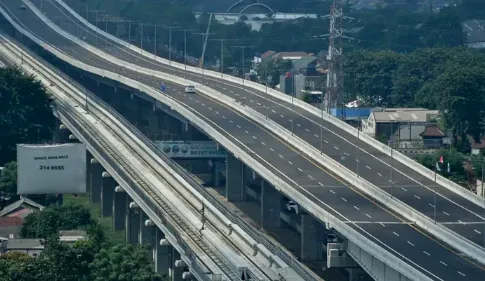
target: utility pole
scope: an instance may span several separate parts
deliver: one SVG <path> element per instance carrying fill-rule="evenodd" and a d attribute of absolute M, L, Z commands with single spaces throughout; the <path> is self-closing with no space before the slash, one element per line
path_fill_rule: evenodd
<path fill-rule="evenodd" d="M 171 65 L 171 56 L 172 52 L 171 48 L 172 36 L 172 29 L 177 29 L 181 27 L 178 26 L 165 26 L 163 27 L 169 29 L 169 51 L 168 49 L 169 53 L 169 65 Z"/>
<path fill-rule="evenodd" d="M 241 70 L 242 77 L 242 81 L 243 97 L 245 94 L 245 49 L 248 48 L 253 48 L 257 46 L 247 45 L 240 45 L 238 46 L 230 46 L 233 48 L 238 48 L 242 49 L 242 72 Z"/>
<path fill-rule="evenodd" d="M 180 31 L 184 32 L 184 80 L 186 79 L 187 63 L 187 32 L 194 31 L 193 29 L 179 29 L 174 31 Z"/>
<path fill-rule="evenodd" d="M 191 33 L 194 35 L 200 35 L 202 38 L 202 48 L 204 48 L 205 37 L 210 35 L 214 35 L 216 33 L 210 33 L 205 32 L 201 33 Z M 203 54 L 200 59 L 200 68 L 202 69 L 202 73 L 203 73 L 204 67 L 204 57 L 205 55 L 203 51 L 202 52 Z"/>
<path fill-rule="evenodd" d="M 329 68 L 327 74 L 326 92 L 325 99 L 326 109 L 329 114 L 332 107 L 340 107 L 342 112 L 342 119 L 345 120 L 345 113 L 343 91 L 343 73 L 342 44 L 343 30 L 342 19 L 343 15 L 342 0 L 334 0 L 331 6 L 330 25 L 330 31 L 328 53 L 327 57 Z"/>
<path fill-rule="evenodd" d="M 224 67 L 223 63 L 224 63 L 223 57 L 224 45 L 224 38 L 219 38 L 221 39 L 211 39 L 215 41 L 220 41 L 220 65 L 221 83 L 221 93 L 224 84 L 223 75 L 224 71 Z"/>
<path fill-rule="evenodd" d="M 144 24 L 140 22 L 139 24 L 140 26 L 140 44 L 141 54 L 143 54 L 143 26 Z"/>

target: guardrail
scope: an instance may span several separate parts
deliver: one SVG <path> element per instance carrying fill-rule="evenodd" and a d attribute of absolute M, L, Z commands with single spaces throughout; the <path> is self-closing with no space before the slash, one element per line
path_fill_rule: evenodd
<path fill-rule="evenodd" d="M 277 189 L 291 198 L 298 204 L 306 206 L 307 210 L 320 220 L 331 226 L 348 238 L 365 251 L 372 255 L 411 280 L 431 281 L 431 279 L 402 260 L 398 258 L 367 238 L 363 236 L 343 222 L 339 220 L 295 189 L 288 183 L 277 176 L 253 157 L 254 153 L 246 147 L 242 149 L 235 144 L 192 112 L 187 105 L 181 104 L 173 100 L 152 88 L 134 80 L 115 73 L 90 66 L 77 60 L 71 58 L 46 44 L 21 27 L 6 14 L 4 10 L 0 8 L 0 11 L 9 22 L 20 32 L 59 58 L 78 68 L 106 78 L 118 81 L 128 86 L 145 93 L 154 98 L 158 99 L 186 118 L 194 125 L 210 135 L 228 150 L 254 170 L 257 170 L 259 174 Z"/>
<path fill-rule="evenodd" d="M 111 173 L 112 175 L 116 175 L 121 177 L 123 181 L 129 183 L 124 187 L 127 192 L 130 188 L 135 191 L 136 195 L 131 198 L 140 198 L 144 204 L 150 205 L 152 211 L 160 209 L 161 208 L 156 208 L 151 196 L 146 195 L 144 191 L 138 188 L 138 184 L 129 177 L 126 177 L 126 165 L 120 164 L 114 164 L 112 157 L 105 153 L 107 147 L 101 148 L 101 144 L 86 133 L 86 128 L 82 128 L 76 132 L 81 135 L 85 139 L 85 143 L 94 148 L 97 152 L 107 163 L 115 173 Z M 181 230 L 177 230 L 170 224 L 162 223 L 167 228 L 169 232 L 165 231 L 168 236 L 175 240 L 170 242 L 174 245 L 179 244 L 182 249 L 181 253 L 190 256 L 196 256 L 186 243 L 180 238 L 187 230 L 186 226 L 183 231 Z M 61 105 L 61 109 L 57 108 L 58 112 L 64 112 L 63 117 L 69 120 L 71 125 L 79 129 L 79 121 L 84 117 L 73 110 L 71 105 L 65 105 L 63 101 L 59 99 L 55 99 L 56 103 Z M 154 211 L 155 215 L 163 221 L 169 219 L 165 213 Z M 77 114 L 78 118 L 71 119 L 70 116 L 73 112 Z M 194 258 L 190 264 L 196 264 Z M 59 82 L 56 80 L 48 79 L 52 82 Z M 238 272 L 238 270 L 234 267 L 233 271 Z M 170 233 L 175 233 L 179 235 L 170 235 Z M 204 278 L 201 280 L 209 280 L 211 279 Z M 47 63 L 43 68 L 49 68 L 51 67 L 46 67 Z M 255 281 L 260 279 L 254 277 Z M 28 60 L 25 56 L 23 60 Z M 96 134 L 93 130 L 90 132 Z M 61 82 L 63 85 L 70 86 L 65 84 Z M 171 206 L 172 210 L 175 207 Z M 206 271 L 199 271 L 203 273 Z"/>
<path fill-rule="evenodd" d="M 429 179 L 435 181 L 435 173 L 422 165 L 399 152 L 394 150 L 391 155 L 391 149 L 388 145 L 383 144 L 367 135 L 358 133 L 357 129 L 349 125 L 343 121 L 334 117 L 329 114 L 318 109 L 298 99 L 294 99 L 293 104 L 309 112 L 319 118 L 322 118 L 327 122 L 343 130 L 356 138 L 360 135 L 359 139 L 388 156 L 394 159 Z M 55 0 L 78 20 L 97 33 L 106 37 L 118 44 L 137 52 L 141 55 L 174 68 L 184 69 L 185 65 L 159 57 L 155 57 L 142 51 L 141 49 L 94 26 L 79 15 L 61 0 Z M 448 179 L 440 175 L 436 175 L 436 182 L 451 191 L 472 202 L 481 208 L 485 208 L 483 201 L 479 196 Z M 186 66 L 188 71 L 202 75 L 209 76 L 213 78 L 222 79 L 235 84 L 242 85 L 242 79 L 229 75 L 202 69 L 191 66 Z M 290 97 L 258 83 L 247 80 L 244 83 L 245 86 L 261 92 L 265 92 L 273 97 L 288 103 L 292 102 Z"/>
<path fill-rule="evenodd" d="M 275 122 L 266 118 L 261 114 L 247 107 L 243 107 L 233 99 L 226 96 L 202 84 L 193 82 L 198 88 L 200 92 L 221 101 L 262 125 L 267 129 L 285 138 L 290 143 L 310 157 L 331 170 L 334 174 L 339 174 L 344 170 L 346 173 L 346 181 L 352 184 L 389 208 L 401 214 L 406 218 L 417 223 L 421 227 L 441 240 L 451 246 L 459 250 L 468 256 L 485 264 L 485 253 L 482 247 L 468 240 L 445 227 L 434 222 L 434 221 L 418 212 L 395 198 L 391 198 L 387 193 L 377 187 L 366 181 L 332 159 L 322 154 L 316 149 L 287 131 Z M 186 80 L 177 76 L 161 72 L 157 72 L 119 59 L 99 50 L 71 35 L 57 26 L 37 10 L 36 13 L 44 21 L 49 23 L 52 28 L 65 37 L 75 43 L 82 46 L 93 53 L 99 54 L 100 57 L 107 58 L 111 63 L 131 69 L 144 74 L 168 80 L 177 84 L 184 85 Z"/>

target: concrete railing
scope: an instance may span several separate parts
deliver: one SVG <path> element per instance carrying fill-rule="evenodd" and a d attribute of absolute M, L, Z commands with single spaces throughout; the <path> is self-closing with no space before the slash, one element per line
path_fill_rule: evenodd
<path fill-rule="evenodd" d="M 360 134 L 360 140 L 385 154 L 410 168 L 434 182 L 435 173 L 427 168 L 401 153 L 395 150 L 391 153 L 390 147 L 364 134 Z M 159 57 L 153 55 L 146 52 L 142 52 L 140 48 L 129 43 L 101 30 L 87 21 L 73 10 L 61 0 L 55 0 L 67 10 L 71 15 L 97 33 L 106 37 L 127 48 L 139 53 L 148 58 L 181 70 L 185 69 L 185 65 Z M 318 109 L 298 99 L 294 99 L 293 104 L 309 112 L 315 116 L 323 119 L 333 125 L 356 137 L 358 134 L 357 129 L 349 125 L 343 121 L 334 117 L 329 114 Z M 482 199 L 474 193 L 451 181 L 440 175 L 436 175 L 436 180 L 438 184 L 472 202 L 480 207 L 484 208 Z M 229 75 L 209 70 L 205 70 L 191 66 L 186 66 L 186 69 L 191 72 L 210 77 L 224 80 L 235 84 L 242 85 L 242 79 Z M 251 81 L 244 81 L 245 86 L 261 92 L 265 92 L 273 97 L 291 104 L 291 97 L 273 89 L 265 87 L 264 85 Z M 339 132 L 332 132 L 337 135 Z"/>
<path fill-rule="evenodd" d="M 385 250 L 380 246 L 375 243 L 341 221 L 311 200 L 306 197 L 310 195 L 305 189 L 298 191 L 286 181 L 277 176 L 266 167 L 255 159 L 255 153 L 241 143 L 239 145 L 234 143 L 227 138 L 192 111 L 189 106 L 175 101 L 169 97 L 150 87 L 134 80 L 115 73 L 90 66 L 66 55 L 49 45 L 40 40 L 32 34 L 21 27 L 14 21 L 10 17 L 1 7 L 0 13 L 20 32 L 57 57 L 76 67 L 88 72 L 117 81 L 145 93 L 150 96 L 159 100 L 186 118 L 194 125 L 211 136 L 228 150 L 254 170 L 255 170 L 264 178 L 278 190 L 293 199 L 296 203 L 306 207 L 307 211 L 311 212 L 318 219 L 334 228 L 365 251 L 372 255 L 411 280 L 431 281 L 431 279 L 410 265 L 411 261 L 406 262 Z M 330 205 L 325 207 L 331 209 Z"/>
<path fill-rule="evenodd" d="M 233 99 L 218 92 L 200 83 L 192 82 L 199 90 L 199 92 L 222 102 L 246 116 L 252 119 L 269 130 L 285 139 L 296 148 L 302 151 L 309 157 L 317 161 L 335 174 L 340 175 L 345 171 L 345 181 L 358 188 L 391 209 L 402 215 L 407 219 L 417 223 L 418 225 L 444 242 L 466 254 L 468 256 L 485 264 L 485 252 L 483 248 L 439 224 L 395 198 L 390 197 L 386 192 L 358 176 L 326 155 L 321 154 L 317 149 L 295 136 L 275 122 L 266 118 L 261 114 L 250 108 L 242 106 Z M 33 8 L 34 12 L 52 28 L 60 34 L 75 43 L 85 48 L 91 52 L 117 65 L 125 67 L 143 74 L 170 81 L 176 84 L 184 85 L 187 80 L 174 75 L 154 71 L 122 60 L 112 56 L 90 45 L 65 31 L 53 23 L 43 14 L 34 7 Z M 28 1 L 26 5 L 31 5 Z"/>

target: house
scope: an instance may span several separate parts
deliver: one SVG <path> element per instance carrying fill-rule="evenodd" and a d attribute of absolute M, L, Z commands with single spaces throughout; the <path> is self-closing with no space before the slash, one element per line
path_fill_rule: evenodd
<path fill-rule="evenodd" d="M 261 55 L 260 57 L 262 61 L 267 59 L 271 59 L 276 53 L 275 51 L 269 50 L 267 51 L 262 54 Z"/>
<path fill-rule="evenodd" d="M 426 126 L 425 129 L 420 135 L 422 139 L 423 143 L 423 148 L 426 149 L 439 149 L 443 146 L 446 135 L 440 130 L 438 126 L 434 125 L 430 125 L 432 126 Z"/>
<path fill-rule="evenodd" d="M 275 54 L 271 57 L 274 59 L 280 58 L 284 60 L 298 60 L 304 57 L 311 56 L 312 56 L 312 54 L 308 54 L 304 52 L 281 52 L 276 54 Z"/>
<path fill-rule="evenodd" d="M 485 139 L 483 138 L 479 141 L 481 142 L 476 142 L 472 137 L 468 137 L 471 148 L 471 154 L 474 155 L 478 155 L 482 152 L 485 147 Z"/>
<path fill-rule="evenodd" d="M 485 20 L 469 20 L 462 23 L 462 27 L 463 31 L 466 35 L 467 41 L 467 46 L 473 48 L 485 48 Z"/>
<path fill-rule="evenodd" d="M 83 240 L 87 240 L 88 238 L 86 231 L 80 230 L 62 230 L 60 231 L 59 232 L 59 241 L 67 243 L 72 244 L 78 241 Z"/>
<path fill-rule="evenodd" d="M 19 217 L 0 217 L 0 240 L 6 240 L 10 239 L 19 238 L 20 231 L 23 221 L 23 219 Z"/>
<path fill-rule="evenodd" d="M 324 61 L 321 59 L 317 57 L 313 56 L 307 56 L 293 61 L 292 63 L 294 72 L 305 75 L 306 76 L 316 76 L 321 75 L 325 71 L 321 69 L 323 67 Z"/>
<path fill-rule="evenodd" d="M 3 208 L 5 209 L 0 210 L 0 217 L 19 217 L 23 219 L 24 218 L 28 215 L 33 212 L 40 211 L 45 207 L 41 205 L 32 200 L 25 197 L 21 197 L 20 200 L 17 201 L 5 207 Z"/>
<path fill-rule="evenodd" d="M 409 146 L 413 142 L 417 140 L 422 144 L 422 140 L 420 134 L 425 131 L 426 126 L 433 124 L 432 119 L 437 117 L 439 113 L 437 110 L 429 110 L 421 108 L 395 108 L 393 109 L 385 109 L 372 111 L 368 118 L 362 120 L 362 132 L 374 138 L 385 139 L 393 141 L 399 145 Z"/>
<path fill-rule="evenodd" d="M 5 244 L 4 249 L 4 253 L 15 252 L 24 253 L 29 255 L 32 257 L 37 257 L 41 254 L 44 249 L 44 244 L 42 239 L 9 239 Z"/>

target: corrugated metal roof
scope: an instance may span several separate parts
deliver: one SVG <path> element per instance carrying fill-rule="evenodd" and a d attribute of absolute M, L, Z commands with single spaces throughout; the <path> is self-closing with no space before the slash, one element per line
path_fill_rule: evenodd
<path fill-rule="evenodd" d="M 44 245 L 42 245 L 41 239 L 9 239 L 7 242 L 7 250 L 22 249 L 44 249 Z"/>
<path fill-rule="evenodd" d="M 385 112 L 373 112 L 374 120 L 377 122 L 427 122 L 429 116 L 437 116 L 440 112 L 436 110 L 420 110 L 418 111 L 407 111 Z"/>
<path fill-rule="evenodd" d="M 469 20 L 462 23 L 462 27 L 463 31 L 467 36 L 467 43 L 470 43 L 485 42 L 485 20 Z"/>

